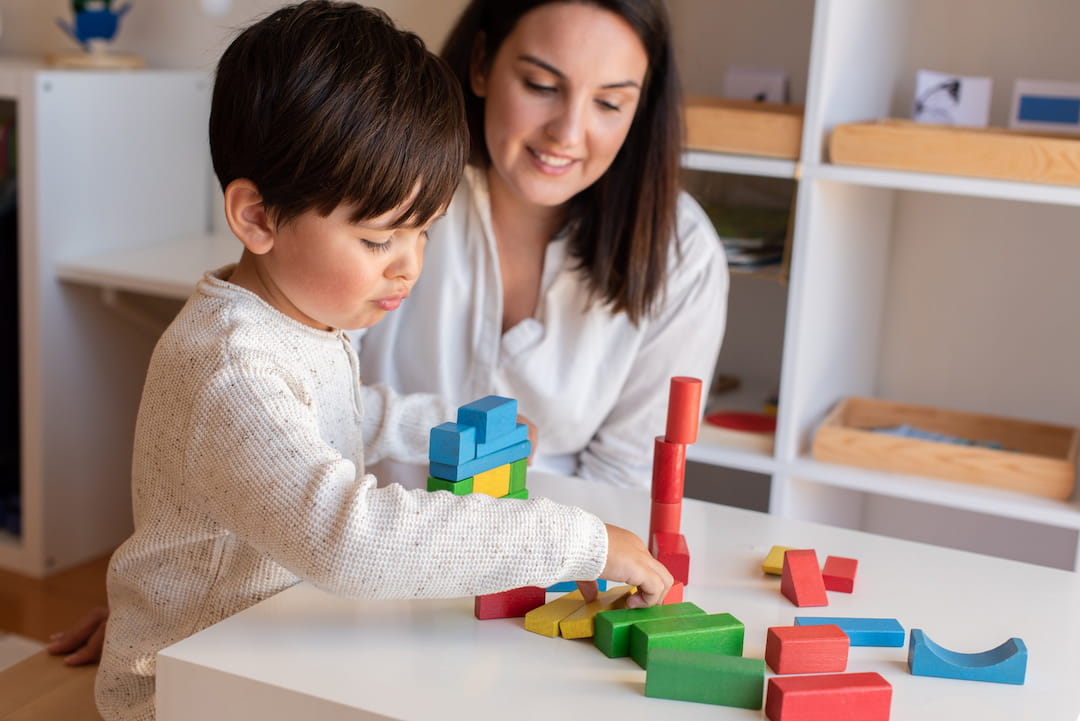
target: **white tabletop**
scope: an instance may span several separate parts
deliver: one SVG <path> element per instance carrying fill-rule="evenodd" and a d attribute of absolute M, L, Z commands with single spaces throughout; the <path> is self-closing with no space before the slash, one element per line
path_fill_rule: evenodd
<path fill-rule="evenodd" d="M 302 583 L 161 652 L 158 658 L 158 721 L 263 721 L 389 719 L 408 721 L 599 718 L 632 719 L 761 719 L 764 712 L 644 697 L 645 672 L 629 658 L 608 659 L 587 640 L 550 639 L 523 630 L 522 619 L 474 620 L 471 599 L 396 602 L 344 600 Z M 1026 685 L 1020 686 L 910 676 L 906 662 L 907 648 L 851 648 L 848 672 L 877 671 L 893 685 L 892 720 L 1075 721 L 1080 717 L 1080 576 L 1073 573 L 787 519 L 686 499 L 682 524 L 692 556 L 690 583 L 685 596 L 709 613 L 729 612 L 746 624 L 745 656 L 763 658 L 767 627 L 792 624 L 795 615 L 896 617 L 908 632 L 917 627 L 942 646 L 960 652 L 983 652 L 1014 636 L 1024 639 L 1029 655 Z M 779 593 L 779 578 L 762 574 L 760 563 L 772 544 L 816 549 L 821 563 L 830 554 L 860 560 L 854 594 L 829 592 L 829 607 L 798 609 Z M 643 535 L 648 525 L 649 495 L 535 473 L 528 478 L 531 493 L 578 504 Z"/>

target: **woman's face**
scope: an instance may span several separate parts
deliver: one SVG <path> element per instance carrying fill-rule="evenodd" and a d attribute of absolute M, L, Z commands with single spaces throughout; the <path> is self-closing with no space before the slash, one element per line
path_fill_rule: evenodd
<path fill-rule="evenodd" d="M 617 14 L 588 4 L 553 1 L 523 15 L 486 67 L 475 67 L 470 81 L 474 92 L 485 99 L 485 140 L 493 164 L 488 178 L 527 203 L 547 207 L 559 206 L 596 181 L 610 166 L 625 139 L 635 115 L 648 64 L 645 48 L 631 26 Z"/>

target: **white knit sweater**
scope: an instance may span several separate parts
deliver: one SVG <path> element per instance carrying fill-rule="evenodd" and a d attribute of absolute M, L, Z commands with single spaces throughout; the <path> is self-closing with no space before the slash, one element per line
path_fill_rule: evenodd
<path fill-rule="evenodd" d="M 137 423 L 133 464 L 134 533 L 113 556 L 107 577 L 111 614 L 96 689 L 98 707 L 106 720 L 153 719 L 155 652 L 302 580 L 342 596 L 380 599 L 454 597 L 598 576 L 606 560 L 607 538 L 602 521 L 589 513 L 542 499 L 522 501 L 404 490 L 396 484 L 377 489 L 374 477 L 363 473 L 365 455 L 423 462 L 430 427 L 451 418 L 452 410 L 428 395 L 398 396 L 386 388 L 360 386 L 356 357 L 344 333 L 315 330 L 286 317 L 249 292 L 226 282 L 231 266 L 206 276 L 156 347 L 148 372 Z"/>

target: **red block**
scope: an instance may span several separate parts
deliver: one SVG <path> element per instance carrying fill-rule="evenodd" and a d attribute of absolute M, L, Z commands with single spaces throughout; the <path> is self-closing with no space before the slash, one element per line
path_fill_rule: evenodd
<path fill-rule="evenodd" d="M 656 532 L 679 534 L 681 526 L 681 503 L 667 504 L 652 501 L 651 506 L 649 534 L 650 539 Z"/>
<path fill-rule="evenodd" d="M 476 596 L 474 602 L 474 614 L 477 619 L 481 620 L 524 617 L 526 613 L 546 603 L 546 589 L 541 587 L 528 586 L 497 593 Z"/>
<path fill-rule="evenodd" d="M 661 605 L 674 604 L 683 602 L 685 584 L 678 581 L 676 581 L 663 601 Z"/>
<path fill-rule="evenodd" d="M 828 556 L 822 572 L 823 581 L 827 590 L 852 593 L 858 564 L 856 559 L 832 556 Z"/>
<path fill-rule="evenodd" d="M 892 687 L 879 673 L 864 673 L 770 677 L 766 694 L 765 715 L 772 721 L 889 721 Z"/>
<path fill-rule="evenodd" d="M 849 653 L 850 639 L 836 624 L 824 625 L 769 627 L 767 634 L 765 661 L 776 674 L 832 673 L 845 671 Z"/>
<path fill-rule="evenodd" d="M 652 535 L 650 539 L 650 551 L 671 573 L 676 581 L 688 586 L 688 580 L 690 556 L 684 535 L 679 534 L 659 532 Z"/>
<path fill-rule="evenodd" d="M 702 383 L 700 379 L 685 377 L 672 377 L 670 384 L 668 410 L 665 439 L 669 443 L 691 444 L 696 442 L 701 411 L 701 402 Z"/>
<path fill-rule="evenodd" d="M 686 444 L 666 442 L 662 436 L 657 436 L 654 442 L 654 452 L 652 478 L 652 501 L 669 504 L 681 503 L 683 497 L 685 470 Z"/>
<path fill-rule="evenodd" d="M 781 580 L 781 592 L 795 605 L 801 607 L 828 606 L 827 595 L 815 551 L 811 550 L 789 550 L 785 552 Z"/>

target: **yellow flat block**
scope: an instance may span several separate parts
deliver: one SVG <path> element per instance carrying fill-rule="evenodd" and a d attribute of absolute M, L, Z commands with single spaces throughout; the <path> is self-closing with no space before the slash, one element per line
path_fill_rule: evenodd
<path fill-rule="evenodd" d="M 525 616 L 524 626 L 527 631 L 550 637 L 555 637 L 559 635 L 559 625 L 562 620 L 583 606 L 585 602 L 579 590 L 575 590 L 529 612 Z"/>
<path fill-rule="evenodd" d="M 475 474 L 473 478 L 473 492 L 486 494 L 498 498 L 508 494 L 510 487 L 510 476 L 511 468 L 509 463 L 484 472 Z"/>
<path fill-rule="evenodd" d="M 774 545 L 770 550 L 766 558 L 762 564 L 762 571 L 767 574 L 776 575 L 782 575 L 784 553 L 792 548 L 784 546 Z"/>
<path fill-rule="evenodd" d="M 582 638 L 590 638 L 594 636 L 594 620 L 597 613 L 609 610 L 624 608 L 627 600 L 637 587 L 625 585 L 612 588 L 600 593 L 594 601 L 586 603 L 561 621 L 559 627 L 562 636 L 567 639 Z"/>

